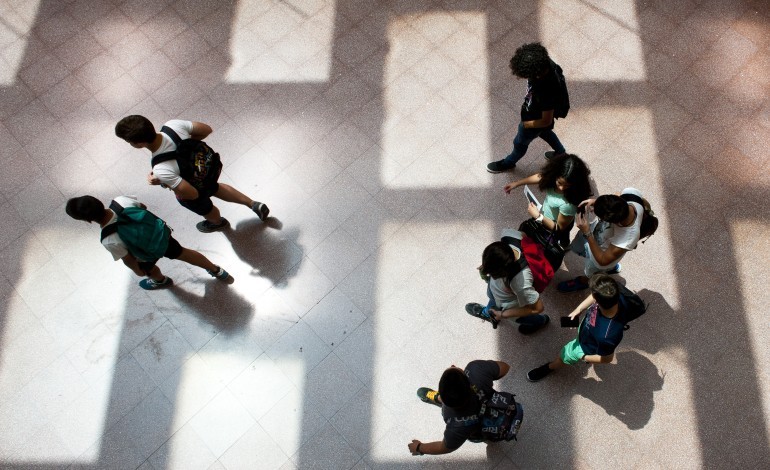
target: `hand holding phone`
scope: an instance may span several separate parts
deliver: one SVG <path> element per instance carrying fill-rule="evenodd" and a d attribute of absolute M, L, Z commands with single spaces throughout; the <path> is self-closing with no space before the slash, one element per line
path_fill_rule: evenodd
<path fill-rule="evenodd" d="M 571 318 L 568 316 L 562 316 L 560 319 L 561 327 L 566 328 L 576 328 L 578 327 L 580 323 L 580 319 L 579 317 Z"/>

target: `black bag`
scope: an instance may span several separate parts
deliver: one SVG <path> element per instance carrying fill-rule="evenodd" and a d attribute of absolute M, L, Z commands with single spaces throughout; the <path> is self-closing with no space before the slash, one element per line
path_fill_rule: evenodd
<path fill-rule="evenodd" d="M 633 194 L 621 194 L 621 198 L 628 202 L 635 202 L 643 207 L 643 216 L 640 228 L 640 238 L 646 239 L 641 243 L 644 243 L 648 238 L 654 234 L 658 227 L 658 220 L 655 216 L 650 204 L 647 200 Z"/>
<path fill-rule="evenodd" d="M 492 442 L 517 440 L 517 435 L 523 420 L 523 406 L 515 401 L 515 395 L 508 392 L 500 392 L 494 391 L 490 397 L 486 397 L 482 392 L 472 385 L 472 388 L 479 398 L 481 402 L 481 407 L 478 413 L 483 439 Z"/>
<path fill-rule="evenodd" d="M 521 223 L 518 230 L 524 233 L 530 238 L 543 246 L 546 258 L 555 272 L 560 267 L 566 254 L 569 249 L 569 228 L 565 231 L 549 230 L 542 224 L 537 222 L 533 217 Z"/>
<path fill-rule="evenodd" d="M 561 118 L 565 118 L 568 114 L 570 107 L 569 95 L 565 78 L 561 67 L 551 60 L 551 64 L 557 79 L 559 93 L 555 100 L 554 117 L 556 119 Z"/>
<path fill-rule="evenodd" d="M 209 147 L 205 142 L 194 139 L 188 139 L 182 140 L 176 132 L 167 126 L 163 126 L 160 131 L 169 136 L 177 146 L 176 150 L 160 154 L 153 157 L 151 163 L 153 167 L 159 163 L 175 159 L 179 165 L 181 177 L 199 191 L 211 196 L 215 191 L 222 168 L 222 163 L 219 154 Z"/>
<path fill-rule="evenodd" d="M 623 285 L 618 283 L 619 293 L 619 301 L 624 309 L 623 321 L 627 324 L 623 328 L 626 330 L 630 327 L 627 323 L 636 319 L 645 314 L 648 306 L 640 296 Z"/>

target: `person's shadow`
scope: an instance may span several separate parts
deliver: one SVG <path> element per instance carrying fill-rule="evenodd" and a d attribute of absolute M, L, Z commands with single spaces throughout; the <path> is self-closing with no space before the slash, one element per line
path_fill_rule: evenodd
<path fill-rule="evenodd" d="M 647 358 L 638 352 L 631 350 L 616 353 L 617 365 L 604 364 L 594 365 L 593 369 L 598 378 L 588 377 L 574 385 L 574 392 L 588 399 L 605 409 L 608 414 L 615 417 L 621 421 L 631 430 L 641 429 L 649 422 L 654 408 L 653 392 L 662 390 L 664 380 L 664 376 L 660 374 L 657 367 Z"/>
<path fill-rule="evenodd" d="M 252 275 L 259 276 L 270 280 L 272 284 L 276 284 L 279 280 L 284 280 L 298 271 L 293 268 L 302 262 L 304 255 L 304 249 L 298 241 L 298 234 L 296 229 L 286 232 L 282 231 L 283 226 L 279 219 L 270 217 L 264 222 L 255 219 L 251 219 L 241 222 L 232 230 L 227 230 L 222 232 L 228 239 L 237 256 L 252 267 Z"/>
<path fill-rule="evenodd" d="M 178 306 L 172 310 L 179 310 L 179 314 L 186 316 L 190 315 L 199 321 L 210 324 L 216 331 L 226 333 L 234 333 L 249 324 L 254 314 L 254 306 L 225 283 L 220 281 L 207 279 L 198 282 L 204 283 L 204 289 L 202 295 L 182 289 L 172 289 L 171 292 L 178 302 Z"/>

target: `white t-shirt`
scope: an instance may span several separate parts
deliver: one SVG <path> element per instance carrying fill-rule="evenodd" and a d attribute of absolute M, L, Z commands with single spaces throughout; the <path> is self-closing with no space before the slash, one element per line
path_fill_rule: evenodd
<path fill-rule="evenodd" d="M 496 306 L 502 309 L 517 308 L 536 303 L 539 298 L 539 294 L 533 285 L 534 279 L 530 268 L 527 267 L 513 277 L 509 285 L 505 285 L 505 278 L 491 279 L 489 282 L 490 290 L 495 300 Z M 509 229 L 502 230 L 502 237 L 511 237 L 515 239 L 521 240 L 523 234 L 517 230 Z M 511 246 L 512 250 L 519 255 L 516 257 L 524 255 L 515 247 Z"/>
<path fill-rule="evenodd" d="M 114 260 L 116 261 L 126 256 L 129 252 L 126 246 L 117 233 L 112 233 L 106 237 L 101 241 L 102 245 L 110 252 Z M 130 207 L 140 207 L 141 203 L 134 197 L 130 196 L 118 196 L 113 199 L 123 208 Z M 117 215 L 113 212 L 112 217 L 103 228 L 115 223 L 117 220 Z"/>
<path fill-rule="evenodd" d="M 180 170 L 177 161 L 173 159 L 158 164 L 153 167 L 153 173 L 160 181 L 162 185 L 172 189 L 176 188 L 181 182 Z M 174 130 L 182 140 L 189 139 L 193 129 L 193 125 L 192 121 L 188 121 L 175 119 L 166 122 L 164 125 Z M 152 152 L 152 157 L 161 154 L 176 150 L 176 145 L 171 138 L 161 131 L 162 140 L 161 145 L 156 151 Z"/>
<path fill-rule="evenodd" d="M 621 226 L 602 221 L 597 219 L 593 228 L 594 237 L 599 245 L 603 250 L 607 250 L 611 244 L 626 251 L 635 249 L 640 238 L 640 228 L 643 217 L 643 207 L 639 204 L 635 202 L 627 202 L 635 209 L 636 217 L 632 224 L 626 227 Z M 639 197 L 643 197 L 641 193 L 638 189 L 632 188 L 625 188 L 620 194 L 633 194 Z M 620 261 L 625 252 L 619 259 L 607 266 L 599 266 L 603 268 L 610 268 Z"/>

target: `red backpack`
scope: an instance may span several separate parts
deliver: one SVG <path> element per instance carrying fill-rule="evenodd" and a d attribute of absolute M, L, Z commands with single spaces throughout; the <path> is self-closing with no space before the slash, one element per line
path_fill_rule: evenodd
<path fill-rule="evenodd" d="M 525 256 L 520 256 L 517 262 L 519 268 L 514 275 L 529 266 L 533 276 L 533 286 L 538 293 L 542 293 L 554 277 L 554 272 L 553 268 L 547 259 L 542 245 L 524 235 L 521 240 L 516 239 L 512 237 L 503 237 L 501 241 L 517 248 Z"/>

